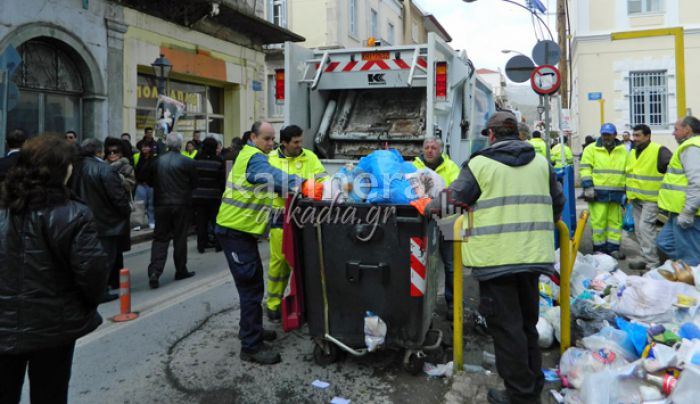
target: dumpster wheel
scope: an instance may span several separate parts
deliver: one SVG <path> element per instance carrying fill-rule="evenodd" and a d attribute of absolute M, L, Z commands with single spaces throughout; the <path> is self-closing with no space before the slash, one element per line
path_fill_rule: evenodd
<path fill-rule="evenodd" d="M 404 357 L 403 366 L 408 373 L 412 375 L 417 375 L 423 370 L 423 366 L 426 360 L 426 355 L 421 351 L 406 350 Z"/>
<path fill-rule="evenodd" d="M 334 344 L 325 341 L 320 344 L 318 343 L 314 343 L 313 358 L 315 363 L 320 366 L 326 366 L 337 362 L 340 358 L 341 353 L 339 348 Z"/>

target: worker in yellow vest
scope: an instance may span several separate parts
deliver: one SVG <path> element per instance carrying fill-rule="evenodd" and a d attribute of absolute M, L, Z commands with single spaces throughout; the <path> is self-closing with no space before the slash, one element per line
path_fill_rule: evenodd
<path fill-rule="evenodd" d="M 499 111 L 490 117 L 486 125 L 490 146 L 472 155 L 468 163 L 462 166 L 459 176 L 444 192 L 444 196 L 428 203 L 411 202 L 425 216 L 448 214 L 460 205 L 474 207 L 473 221 L 465 220 L 464 229 L 466 240 L 462 243 L 463 265 L 470 268 L 479 285 L 480 297 L 479 311 L 485 316 L 489 332 L 493 338 L 498 373 L 504 381 L 506 390 L 489 389 L 488 396 L 489 403 L 539 403 L 544 380 L 536 326 L 539 314 L 538 282 L 541 274 L 548 275 L 554 274 L 554 223 L 563 210 L 565 199 L 552 167 L 546 159 L 536 154 L 532 146 L 518 139 L 517 120 L 511 112 Z"/>
<path fill-rule="evenodd" d="M 593 247 L 594 251 L 606 253 L 617 259 L 625 259 L 624 255 L 619 251 L 622 237 L 622 207 L 625 195 L 625 175 L 626 163 L 628 155 L 624 145 L 616 138 L 617 132 L 615 125 L 611 123 L 604 123 L 601 128 L 601 137 L 593 144 L 585 148 L 580 163 L 580 178 L 581 184 L 584 189 L 584 199 L 588 202 L 593 236 Z"/>
<path fill-rule="evenodd" d="M 656 222 L 658 214 L 658 194 L 672 154 L 669 149 L 657 143 L 651 141 L 651 130 L 648 125 L 640 124 L 633 128 L 634 147 L 627 157 L 626 172 L 626 191 L 627 199 L 632 205 L 634 221 L 634 231 L 641 250 L 641 261 L 634 261 L 629 263 L 630 268 L 639 270 L 656 268 L 660 264 L 657 252 L 656 241 L 658 233 Z"/>
<path fill-rule="evenodd" d="M 191 159 L 195 158 L 198 152 L 193 141 L 188 141 L 186 144 L 185 150 L 181 152 L 181 154 Z"/>
<path fill-rule="evenodd" d="M 258 121 L 253 124 L 249 142 L 243 146 L 229 174 L 218 215 L 215 233 L 223 249 L 238 291 L 240 302 L 239 336 L 241 342 L 240 358 L 245 361 L 266 365 L 278 363 L 281 359 L 279 354 L 264 344 L 263 340 L 275 340 L 276 334 L 272 331 L 262 329 L 262 300 L 264 293 L 263 266 L 258 249 L 258 239 L 267 233 L 271 214 L 276 214 L 272 207 L 273 200 L 277 194 L 284 196 L 301 191 L 304 195 L 320 199 L 323 191 L 323 185 L 312 180 L 305 180 L 295 175 L 289 175 L 270 165 L 268 155 L 274 146 L 275 130 L 269 122 Z"/>
<path fill-rule="evenodd" d="M 541 132 L 536 130 L 532 132 L 532 138 L 528 141 L 534 148 L 536 153 L 541 155 L 546 158 L 547 156 L 547 150 L 548 146 L 546 142 L 542 138 Z"/>
<path fill-rule="evenodd" d="M 290 175 L 296 175 L 304 179 L 313 179 L 319 182 L 326 181 L 329 177 L 323 165 L 313 151 L 302 148 L 303 131 L 298 125 L 289 125 L 280 131 L 280 147 L 272 151 L 269 156 L 270 165 L 277 168 Z M 290 268 L 282 252 L 282 228 L 284 217 L 280 215 L 271 223 L 270 236 L 270 256 L 268 273 L 266 310 L 268 318 L 272 321 L 277 321 L 281 320 L 280 306 L 290 273 Z M 277 195 L 273 202 L 273 208 L 284 209 L 285 199 Z"/>
<path fill-rule="evenodd" d="M 459 167 L 447 155 L 443 154 L 443 145 L 442 140 L 436 137 L 427 137 L 423 143 L 423 153 L 413 161 L 414 166 L 419 169 L 429 168 L 437 173 L 445 181 L 445 187 L 449 186 L 459 175 Z M 451 321 L 453 312 L 453 248 L 452 241 L 441 238 L 439 248 L 440 255 L 443 262 L 445 275 L 445 289 L 444 294 L 447 306 L 447 319 Z"/>
<path fill-rule="evenodd" d="M 552 147 L 550 155 L 551 161 L 555 168 L 563 168 L 561 155 L 562 145 L 558 143 Z M 566 165 L 573 165 L 573 155 L 571 150 L 567 144 L 568 142 L 568 137 L 564 135 L 564 144 L 563 146 Z"/>
<path fill-rule="evenodd" d="M 657 238 L 657 245 L 661 251 L 674 260 L 681 259 L 691 266 L 700 265 L 700 121 L 691 115 L 677 121 L 674 127 L 674 137 L 680 145 L 673 155 L 669 164 L 660 189 L 658 203 L 659 209 L 670 213 L 669 219 L 662 229 Z"/>

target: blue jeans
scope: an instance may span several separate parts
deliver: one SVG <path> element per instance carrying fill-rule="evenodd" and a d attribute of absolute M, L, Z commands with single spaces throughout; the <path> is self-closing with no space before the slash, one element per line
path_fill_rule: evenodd
<path fill-rule="evenodd" d="M 149 225 L 155 225 L 154 200 L 154 193 L 153 188 L 144 184 L 138 184 L 135 193 L 135 200 L 140 201 L 144 201 L 146 208 Z"/>
<path fill-rule="evenodd" d="M 661 230 L 656 240 L 658 248 L 671 259 L 676 260 L 681 259 L 691 266 L 695 266 L 700 264 L 700 219 L 696 216 L 693 226 L 687 229 L 682 229 L 677 223 L 677 215 L 673 214 Z"/>
<path fill-rule="evenodd" d="M 257 239 L 250 234 L 222 227 L 217 225 L 215 229 L 215 233 L 224 252 L 239 295 L 240 305 L 239 336 L 241 340 L 242 350 L 251 353 L 256 352 L 260 347 L 262 343 L 263 326 L 261 305 L 264 292 L 263 266 L 259 252 Z"/>

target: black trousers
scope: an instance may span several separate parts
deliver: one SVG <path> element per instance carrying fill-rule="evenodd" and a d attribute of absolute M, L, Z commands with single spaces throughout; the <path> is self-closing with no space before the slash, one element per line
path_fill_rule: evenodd
<path fill-rule="evenodd" d="M 108 280 L 108 285 L 114 289 L 119 289 L 119 270 L 122 268 L 116 269 L 119 252 L 120 236 L 101 236 L 99 239 L 107 255 L 107 260 L 111 269 Z"/>
<path fill-rule="evenodd" d="M 151 252 L 151 260 L 148 270 L 149 276 L 154 275 L 161 276 L 166 262 L 170 239 L 172 239 L 174 248 L 173 257 L 177 275 L 187 273 L 187 235 L 191 221 L 191 206 L 155 206 L 155 212 L 156 224 L 155 226 Z"/>
<path fill-rule="evenodd" d="M 195 219 L 197 238 L 197 247 L 200 249 L 205 249 L 209 243 L 210 235 L 213 235 L 213 228 L 216 223 L 216 217 L 222 200 L 203 200 L 196 200 L 193 204 L 195 215 Z"/>
<path fill-rule="evenodd" d="M 505 386 L 512 403 L 539 403 L 540 397 L 544 384 L 544 377 L 541 370 L 542 362 L 536 326 L 539 315 L 539 301 L 538 286 L 539 274 L 527 272 L 503 276 L 491 280 L 479 282 L 480 298 L 479 312 L 485 316 L 489 332 L 493 338 L 494 343 L 497 371 L 504 381 Z"/>
<path fill-rule="evenodd" d="M 71 374 L 72 362 L 75 343 L 16 355 L 6 354 L 0 355 L 0 404 L 19 404 L 27 366 L 30 385 L 30 400 L 32 404 L 59 404 L 68 402 L 68 387 Z"/>

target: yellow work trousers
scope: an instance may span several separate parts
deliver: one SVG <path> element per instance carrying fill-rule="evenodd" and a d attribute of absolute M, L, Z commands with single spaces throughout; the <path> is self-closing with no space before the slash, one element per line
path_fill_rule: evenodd
<path fill-rule="evenodd" d="M 589 202 L 590 219 L 594 251 L 611 252 L 619 250 L 622 236 L 622 208 L 619 203 L 597 202 Z"/>
<path fill-rule="evenodd" d="M 280 310 L 281 300 L 289 278 L 290 272 L 290 268 L 285 259 L 282 253 L 282 245 L 283 229 L 279 228 L 272 228 L 269 235 L 270 245 L 270 257 L 268 274 L 267 291 L 268 296 L 266 305 L 268 309 L 273 311 Z"/>

